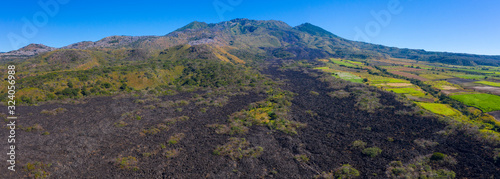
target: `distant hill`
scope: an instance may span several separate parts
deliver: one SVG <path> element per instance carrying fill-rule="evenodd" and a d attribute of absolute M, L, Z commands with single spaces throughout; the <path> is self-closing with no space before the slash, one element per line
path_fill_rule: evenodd
<path fill-rule="evenodd" d="M 55 50 L 56 48 L 51 47 L 41 44 L 30 44 L 17 50 L 10 51 L 5 53 L 0 53 L 0 59 L 5 60 L 19 58 L 24 58 L 37 55 L 41 53 L 48 52 Z"/>

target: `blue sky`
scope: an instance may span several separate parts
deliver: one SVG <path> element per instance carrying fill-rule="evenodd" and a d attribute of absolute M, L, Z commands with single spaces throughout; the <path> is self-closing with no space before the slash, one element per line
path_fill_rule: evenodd
<path fill-rule="evenodd" d="M 281 20 L 293 26 L 308 22 L 321 27 L 341 37 L 352 40 L 368 41 L 372 43 L 404 48 L 423 49 L 431 51 L 441 51 L 496 55 L 500 55 L 500 0 L 484 0 L 480 1 L 460 0 L 350 0 L 341 1 L 337 0 L 284 1 L 242 0 L 170 1 L 134 0 L 106 1 L 88 0 L 84 1 L 70 0 L 28 0 L 3 2 L 0 11 L 0 52 L 10 51 L 31 43 L 39 43 L 55 47 L 60 47 L 82 41 L 96 41 L 110 35 L 164 35 L 193 21 L 212 23 L 238 18 L 245 18 L 261 20 Z M 53 5 L 41 6 L 38 2 L 52 4 L 57 3 L 57 10 Z M 373 13 L 380 15 L 378 19 Z"/>

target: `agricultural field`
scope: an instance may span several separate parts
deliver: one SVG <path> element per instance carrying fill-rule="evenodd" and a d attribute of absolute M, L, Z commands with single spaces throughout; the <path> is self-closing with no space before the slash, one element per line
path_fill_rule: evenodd
<path fill-rule="evenodd" d="M 362 65 L 362 63 L 358 62 L 356 62 L 348 60 L 344 60 L 336 58 L 331 58 L 330 60 L 331 62 L 336 64 L 341 65 L 348 67 L 358 67 L 358 65 Z"/>
<path fill-rule="evenodd" d="M 450 83 L 451 82 L 445 81 L 427 81 L 423 83 L 433 86 L 435 88 L 442 90 L 454 90 L 461 89 L 463 88 L 459 85 Z"/>
<path fill-rule="evenodd" d="M 427 73 L 423 72 L 425 73 L 420 73 L 419 76 L 425 78 L 429 80 L 441 80 L 445 79 L 454 78 L 453 76 L 445 75 L 438 73 L 434 72 L 430 73 Z"/>
<path fill-rule="evenodd" d="M 457 100 L 462 102 L 467 105 L 475 107 L 480 109 L 484 112 L 487 112 L 496 111 L 500 110 L 500 96 L 488 94 L 480 93 L 478 94 L 463 94 L 451 95 L 450 97 Z"/>
<path fill-rule="evenodd" d="M 483 75 L 478 75 L 462 74 L 457 74 L 452 76 L 465 79 L 472 79 L 477 80 L 486 79 L 484 78 L 488 76 Z"/>
<path fill-rule="evenodd" d="M 423 91 L 416 88 L 387 88 L 386 90 L 394 92 L 400 94 L 408 94 L 412 96 L 420 97 L 424 97 L 425 95 L 425 93 Z"/>
<path fill-rule="evenodd" d="M 343 79 L 349 81 L 357 83 L 365 83 L 369 85 L 378 87 L 385 90 L 404 95 L 409 98 L 416 101 L 426 102 L 430 102 L 435 101 L 435 98 L 431 95 L 428 94 L 417 86 L 411 83 L 410 81 L 387 76 L 382 76 L 379 71 L 374 68 L 368 68 L 368 66 L 362 65 L 362 62 L 357 62 L 352 60 L 342 59 L 333 59 L 333 57 L 330 61 L 322 60 L 322 62 L 326 62 L 326 66 L 314 68 L 325 72 L 330 73 L 337 78 Z M 357 64 L 356 69 L 353 69 L 354 64 Z M 385 66 L 388 68 L 392 68 L 392 66 Z M 411 69 L 412 68 L 404 67 L 403 68 Z M 351 66 L 344 64 L 347 63 L 351 65 Z M 359 68 L 364 69 L 359 71 Z M 352 72 L 353 70 L 358 72 Z"/>
<path fill-rule="evenodd" d="M 318 67 L 313 69 L 316 69 L 321 70 L 325 72 L 331 73 L 331 75 L 336 77 L 337 78 L 343 79 L 349 81 L 357 83 L 363 83 L 363 79 L 358 76 L 353 74 L 349 72 L 346 72 L 337 70 L 327 67 Z"/>
<path fill-rule="evenodd" d="M 333 74 L 333 75 L 341 79 L 342 79 L 353 82 L 358 83 L 362 83 L 363 81 L 362 77 L 361 79 L 360 77 L 348 72 L 336 72 L 334 73 Z"/>
<path fill-rule="evenodd" d="M 478 82 L 474 82 L 477 83 L 487 85 L 489 86 L 500 87 L 500 83 L 496 82 L 484 81 L 476 81 Z"/>
<path fill-rule="evenodd" d="M 434 113 L 446 116 L 455 116 L 460 115 L 460 112 L 457 110 L 449 106 L 450 105 L 435 103 L 431 103 L 417 102 L 417 104 L 421 107 Z"/>
<path fill-rule="evenodd" d="M 430 94 L 419 86 L 415 85 L 411 80 L 418 80 L 422 82 L 422 85 L 427 85 L 441 93 L 447 95 L 451 95 L 451 98 L 459 101 L 466 105 L 475 107 L 485 112 L 495 111 L 500 110 L 500 97 L 498 95 L 500 83 L 494 81 L 499 77 L 498 67 L 483 67 L 485 66 L 473 67 L 457 66 L 442 64 L 436 64 L 391 58 L 378 60 L 372 59 L 364 61 L 356 61 L 356 59 L 343 59 L 333 58 L 329 60 L 324 60 L 325 66 L 315 68 L 329 73 L 338 78 L 358 83 L 363 83 L 399 94 L 402 94 L 423 108 L 437 114 L 448 116 L 452 116 L 460 112 L 448 105 L 439 103 L 437 94 Z M 379 70 L 383 70 L 390 75 L 386 75 Z M 487 81 L 484 79 L 492 79 Z"/>

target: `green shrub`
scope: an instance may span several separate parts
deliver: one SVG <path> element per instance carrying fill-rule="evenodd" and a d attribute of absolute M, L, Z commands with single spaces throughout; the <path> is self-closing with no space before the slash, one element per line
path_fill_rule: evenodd
<path fill-rule="evenodd" d="M 145 157 L 149 157 L 153 154 L 149 153 L 142 153 L 142 156 Z"/>
<path fill-rule="evenodd" d="M 364 149 L 366 147 L 367 143 L 360 140 L 357 140 L 352 143 L 352 147 L 350 148 L 357 149 Z"/>
<path fill-rule="evenodd" d="M 110 88 L 112 85 L 110 83 L 106 82 L 106 83 L 101 84 L 101 87 L 106 88 Z"/>
<path fill-rule="evenodd" d="M 189 104 L 189 101 L 185 100 L 180 100 L 175 102 L 176 106 L 185 106 Z"/>
<path fill-rule="evenodd" d="M 430 158 L 430 160 L 436 161 L 443 160 L 446 156 L 445 154 L 437 152 L 434 152 Z"/>
<path fill-rule="evenodd" d="M 500 158 L 500 148 L 495 148 L 494 153 L 494 157 L 495 163 L 496 161 L 497 163 Z"/>
<path fill-rule="evenodd" d="M 154 135 L 160 132 L 161 132 L 161 130 L 155 127 L 150 127 L 152 128 L 142 130 L 142 133 L 147 134 Z"/>
<path fill-rule="evenodd" d="M 124 127 L 128 125 L 127 123 L 123 121 L 118 121 L 120 122 L 114 123 L 115 127 Z"/>
<path fill-rule="evenodd" d="M 362 153 L 366 155 L 371 157 L 375 157 L 381 153 L 383 151 L 380 148 L 376 147 L 369 147 L 371 148 L 367 148 L 362 151 Z"/>
<path fill-rule="evenodd" d="M 183 134 L 185 133 L 179 133 L 177 134 L 176 134 L 170 137 L 168 141 L 169 146 L 170 145 L 174 145 L 178 143 L 179 141 L 183 139 L 185 135 Z"/>
<path fill-rule="evenodd" d="M 261 155 L 264 149 L 263 148 L 259 146 L 255 147 L 249 147 L 250 143 L 244 138 L 230 138 L 228 143 L 225 144 L 221 146 L 217 146 L 217 147 L 213 152 L 213 154 L 218 155 L 223 155 L 228 156 L 233 160 L 238 160 L 243 158 L 244 157 L 257 157 Z"/>
<path fill-rule="evenodd" d="M 166 158 L 173 158 L 179 154 L 180 152 L 180 151 L 176 149 L 171 149 L 173 150 L 167 150 L 164 154 Z"/>
<path fill-rule="evenodd" d="M 340 167 L 336 169 L 332 172 L 323 172 L 319 175 L 317 175 L 313 178 L 332 179 L 349 179 L 354 178 L 360 176 L 360 172 L 349 164 L 345 164 Z"/>
<path fill-rule="evenodd" d="M 306 156 L 308 155 L 302 154 L 298 155 L 295 155 L 294 158 L 295 159 L 300 162 L 307 163 L 308 163 L 310 159 Z"/>
<path fill-rule="evenodd" d="M 439 144 L 436 142 L 434 142 L 429 140 L 421 139 L 415 139 L 413 142 L 417 145 L 423 148 L 433 147 L 437 145 Z"/>
<path fill-rule="evenodd" d="M 432 160 L 429 159 L 431 155 L 426 156 L 421 156 L 409 161 L 412 163 L 403 164 L 399 161 L 392 161 L 389 165 L 386 171 L 388 178 L 414 178 L 425 179 L 429 178 L 444 179 L 448 179 L 455 178 L 455 172 L 446 169 L 439 166 L 446 162 L 436 162 L 432 164 L 428 163 Z M 433 169 L 433 167 L 439 167 L 439 170 Z"/>
<path fill-rule="evenodd" d="M 344 179 L 353 178 L 359 176 L 361 176 L 360 175 L 359 171 L 350 165 L 348 164 L 344 164 L 342 167 L 338 168 L 335 172 L 335 178 L 339 178 Z"/>
<path fill-rule="evenodd" d="M 24 130 L 27 132 L 35 131 L 39 131 L 43 130 L 43 127 L 41 125 L 37 124 L 34 125 L 30 127 L 26 127 Z"/>
<path fill-rule="evenodd" d="M 319 94 L 318 92 L 314 91 L 310 91 L 310 94 L 316 96 L 320 95 Z"/>
<path fill-rule="evenodd" d="M 214 131 L 218 134 L 226 134 L 230 132 L 230 128 L 226 125 L 218 124 L 210 124 L 212 125 L 208 125 L 206 126 L 214 129 L 216 130 Z"/>
<path fill-rule="evenodd" d="M 138 165 L 138 162 L 136 158 L 131 156 L 127 156 L 129 157 L 125 157 L 117 158 L 116 161 L 119 167 L 123 169 L 127 169 L 138 170 L 137 163 Z"/>
<path fill-rule="evenodd" d="M 395 167 L 397 168 L 393 168 L 391 172 L 396 176 L 401 176 L 406 175 L 407 172 L 405 168 L 403 167 Z"/>
<path fill-rule="evenodd" d="M 133 101 L 138 104 L 144 104 L 145 102 L 145 100 L 141 100 L 140 99 Z"/>
<path fill-rule="evenodd" d="M 442 169 L 440 169 L 436 171 L 437 176 L 435 177 L 438 178 L 454 178 L 456 177 L 456 173 L 454 171 Z"/>
<path fill-rule="evenodd" d="M 319 115 L 318 114 L 311 110 L 307 110 L 306 113 L 314 117 L 315 116 Z"/>

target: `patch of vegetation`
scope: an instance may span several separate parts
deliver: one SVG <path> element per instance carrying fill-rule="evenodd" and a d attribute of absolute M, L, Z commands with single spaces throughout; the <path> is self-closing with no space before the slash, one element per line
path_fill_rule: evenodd
<path fill-rule="evenodd" d="M 436 142 L 434 142 L 429 140 L 421 139 L 415 139 L 413 142 L 417 145 L 423 148 L 433 147 L 437 145 L 439 144 Z"/>
<path fill-rule="evenodd" d="M 366 147 L 367 143 L 360 140 L 358 140 L 354 141 L 351 145 L 351 148 L 354 149 L 364 149 Z"/>
<path fill-rule="evenodd" d="M 120 157 L 116 159 L 116 162 L 119 167 L 119 168 L 124 169 L 131 169 L 135 171 L 139 169 L 137 165 L 138 165 L 138 161 L 135 157 L 131 156 L 127 156 L 129 157 Z"/>
<path fill-rule="evenodd" d="M 295 154 L 294 159 L 300 162 L 307 163 L 308 163 L 310 159 L 309 158 L 308 156 L 304 154 L 299 154 L 301 155 L 296 155 Z"/>
<path fill-rule="evenodd" d="M 495 148 L 494 151 L 494 158 L 495 162 L 499 162 L 500 158 L 500 148 Z"/>
<path fill-rule="evenodd" d="M 367 88 L 355 87 L 352 92 L 356 97 L 356 99 L 357 103 L 355 104 L 359 109 L 364 110 L 371 113 L 375 112 L 378 108 L 382 107 L 382 104 L 380 104 L 380 99 L 378 98 L 380 94 L 374 91 L 373 92 L 368 90 Z"/>
<path fill-rule="evenodd" d="M 311 110 L 306 110 L 305 112 L 311 116 L 313 117 L 319 115 L 317 113 Z"/>
<path fill-rule="evenodd" d="M 24 128 L 23 130 L 27 132 L 38 131 L 42 131 L 43 129 L 43 127 L 42 126 L 38 124 L 34 124 L 33 126 Z"/>
<path fill-rule="evenodd" d="M 365 155 L 372 157 L 372 158 L 378 156 L 382 151 L 383 150 L 377 147 L 369 147 L 371 148 L 366 148 L 362 150 L 362 153 Z"/>
<path fill-rule="evenodd" d="M 178 122 L 183 121 L 189 120 L 189 117 L 187 116 L 181 116 L 173 118 L 168 118 L 164 120 L 164 123 L 167 125 L 172 125 Z"/>
<path fill-rule="evenodd" d="M 310 91 L 310 94 L 316 96 L 320 95 L 319 94 L 318 92 L 314 91 Z"/>
<path fill-rule="evenodd" d="M 35 162 L 33 163 L 28 163 L 23 167 L 24 171 L 28 173 L 28 177 L 33 178 L 41 179 L 48 178 L 48 176 L 51 174 L 46 170 L 52 166 L 52 164 L 51 163 L 47 164 L 45 164 L 41 162 Z"/>
<path fill-rule="evenodd" d="M 349 97 L 351 93 L 347 92 L 343 90 L 336 90 L 338 91 L 329 92 L 328 95 L 333 98 L 344 98 Z"/>
<path fill-rule="evenodd" d="M 124 120 L 140 120 L 142 119 L 141 114 L 142 114 L 142 110 L 138 109 L 140 110 L 129 111 L 131 112 L 126 112 L 121 115 L 121 118 Z"/>
<path fill-rule="evenodd" d="M 141 55 L 142 60 L 132 61 L 122 61 L 128 54 L 124 54 L 122 50 L 104 50 L 110 52 L 82 50 L 56 50 L 58 53 L 52 52 L 29 59 L 30 63 L 21 64 L 17 67 L 24 70 L 19 75 L 25 76 L 16 81 L 16 104 L 35 104 L 39 102 L 70 98 L 76 99 L 86 96 L 96 96 L 143 91 L 155 95 L 173 95 L 180 89 L 193 89 L 200 88 L 234 86 L 249 87 L 252 80 L 262 79 L 262 76 L 255 71 L 240 64 L 222 62 L 218 60 L 210 60 L 194 58 L 176 58 L 167 59 L 168 53 L 146 57 L 145 53 Z M 57 61 L 66 61 L 70 58 L 76 60 L 69 63 L 47 65 L 46 60 L 53 54 L 60 54 Z M 24 64 L 37 64 L 37 68 L 29 68 Z M 73 64 L 61 70 L 60 66 L 66 64 Z M 2 91 L 0 96 L 6 96 L 8 91 Z M 92 61 L 82 64 L 76 64 L 88 60 Z M 68 54 L 72 57 L 63 57 Z M 260 83 L 256 82 L 253 86 Z M 151 60 L 144 59 L 151 58 Z"/>
<path fill-rule="evenodd" d="M 334 179 L 332 178 L 339 179 L 348 179 L 355 178 L 359 176 L 360 176 L 360 172 L 349 164 L 345 164 L 340 167 L 334 170 L 327 173 L 328 172 L 323 172 L 319 175 L 317 175 L 313 178 L 322 179 Z"/>
<path fill-rule="evenodd" d="M 243 158 L 244 157 L 257 157 L 261 155 L 264 149 L 263 148 L 259 146 L 255 147 L 250 147 L 250 143 L 244 138 L 234 138 L 234 137 L 229 139 L 229 142 L 221 146 L 217 146 L 217 148 L 212 152 L 216 155 L 228 156 L 233 160 L 238 160 Z"/>
<path fill-rule="evenodd" d="M 172 118 L 168 118 L 166 119 L 162 122 L 144 129 L 141 132 L 141 136 L 150 135 L 154 135 L 159 133 L 162 131 L 167 131 L 171 128 L 169 127 L 180 121 L 184 121 L 189 119 L 189 117 L 187 116 L 178 116 L 180 117 Z"/>
<path fill-rule="evenodd" d="M 142 153 L 143 158 L 144 157 L 148 157 L 152 156 L 152 153 L 149 153 L 145 152 L 147 153 Z"/>
<path fill-rule="evenodd" d="M 226 125 L 220 124 L 210 124 L 212 125 L 207 125 L 207 127 L 214 128 L 216 133 L 219 134 L 224 134 L 229 133 L 231 129 Z"/>
<path fill-rule="evenodd" d="M 114 123 L 115 127 L 124 127 L 128 125 L 129 124 L 123 121 L 118 121 L 120 122 Z"/>
<path fill-rule="evenodd" d="M 446 155 L 442 153 L 436 152 L 435 153 L 434 152 L 430 158 L 430 160 L 437 161 L 442 160 L 444 159 Z"/>
<path fill-rule="evenodd" d="M 156 108 L 156 106 L 154 105 L 149 105 L 142 107 L 145 109 L 150 109 L 151 110 Z"/>
<path fill-rule="evenodd" d="M 142 130 L 142 133 L 152 135 L 154 135 L 162 131 L 158 128 L 154 127 L 149 127 L 151 128 Z"/>
<path fill-rule="evenodd" d="M 61 107 L 51 110 L 45 110 L 45 109 L 40 112 L 42 114 L 51 115 L 55 116 L 55 115 L 63 113 L 67 111 L 65 108 L 62 108 Z"/>
<path fill-rule="evenodd" d="M 272 88 L 267 91 L 268 97 L 266 100 L 262 101 L 252 104 L 248 110 L 244 110 L 232 114 L 229 119 L 230 124 L 229 125 L 230 129 L 229 134 L 243 134 L 247 133 L 249 127 L 253 125 L 258 125 L 267 126 L 271 129 L 278 130 L 284 132 L 288 134 L 297 134 L 297 129 L 306 126 L 305 124 L 298 122 L 290 120 L 288 116 L 289 106 L 291 106 L 291 101 L 293 93 L 279 89 Z"/>
<path fill-rule="evenodd" d="M 169 138 L 169 140 L 167 141 L 169 145 L 174 145 L 178 143 L 178 142 L 184 138 L 185 134 L 183 133 L 179 133 L 175 134 Z"/>
<path fill-rule="evenodd" d="M 456 177 L 456 173 L 450 170 L 444 168 L 436 169 L 431 168 L 434 166 L 440 166 L 440 164 L 434 165 L 430 165 L 430 155 L 426 156 L 422 156 L 412 160 L 407 164 L 403 165 L 401 161 L 392 161 L 386 171 L 387 177 L 396 178 L 427 178 L 440 179 L 444 178 L 447 179 L 451 179 Z"/>
<path fill-rule="evenodd" d="M 173 158 L 179 155 L 180 153 L 180 149 L 170 149 L 172 150 L 167 150 L 164 154 L 165 157 L 168 158 Z"/>
<path fill-rule="evenodd" d="M 394 138 L 390 137 L 387 137 L 387 141 L 392 142 L 394 142 Z"/>

